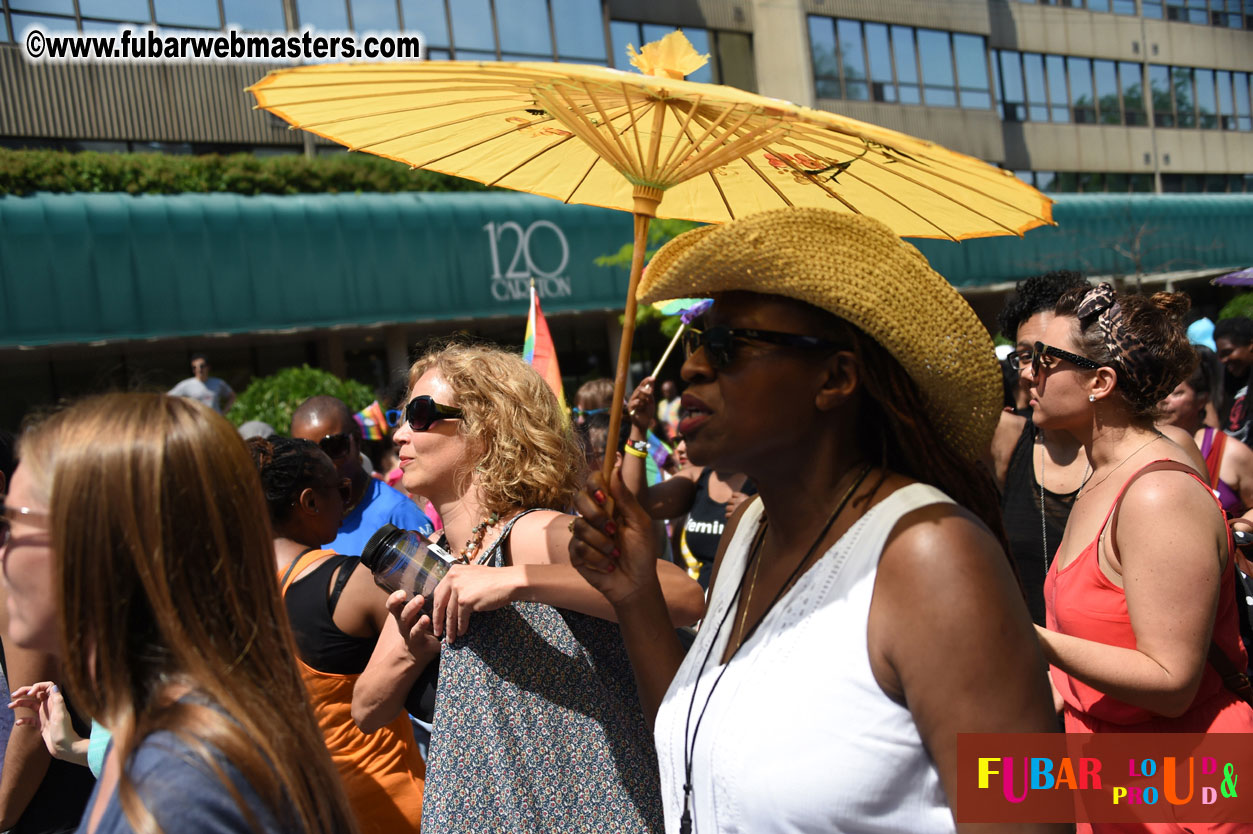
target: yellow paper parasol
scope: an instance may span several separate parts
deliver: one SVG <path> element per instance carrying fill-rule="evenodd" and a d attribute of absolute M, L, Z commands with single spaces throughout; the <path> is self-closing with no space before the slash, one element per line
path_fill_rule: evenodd
<path fill-rule="evenodd" d="M 902 236 L 960 239 L 1020 233 L 1051 222 L 1051 201 L 1006 172 L 969 157 L 891 130 L 731 88 L 681 80 L 707 61 L 676 31 L 631 57 L 642 75 L 582 64 L 445 62 L 313 65 L 275 71 L 249 88 L 262 108 L 298 127 L 349 147 L 424 168 L 561 200 L 633 211 L 635 242 L 614 400 L 624 397 L 635 317 L 635 295 L 643 265 L 649 219 L 655 216 L 719 222 L 781 206 L 814 206 L 874 216 Z M 610 436 L 617 436 L 621 409 L 611 410 Z"/>

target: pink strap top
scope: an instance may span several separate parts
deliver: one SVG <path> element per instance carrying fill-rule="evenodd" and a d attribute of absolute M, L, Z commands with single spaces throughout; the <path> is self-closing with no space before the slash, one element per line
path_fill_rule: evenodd
<path fill-rule="evenodd" d="M 1212 484 L 1222 508 L 1229 516 L 1240 515 L 1244 509 L 1240 497 L 1231 485 L 1221 480 L 1218 476 L 1221 463 L 1221 452 L 1213 457 L 1218 458 L 1211 463 L 1211 450 L 1214 445 L 1217 429 L 1207 426 L 1204 431 L 1200 452 L 1205 457 Z"/>
<path fill-rule="evenodd" d="M 1071 564 L 1060 570 L 1052 568 L 1045 579 L 1046 623 L 1049 630 L 1123 648 L 1136 648 L 1136 638 L 1132 628 L 1124 590 L 1111 582 L 1101 570 L 1098 557 L 1100 532 Z M 1136 724 L 1156 717 L 1153 713 L 1113 698 L 1070 676 L 1055 667 L 1050 667 L 1052 678 L 1068 707 L 1110 723 L 1122 725 Z M 1220 594 L 1213 639 L 1238 668 L 1244 669 L 1248 659 L 1239 635 L 1235 596 L 1234 559 L 1229 557 L 1220 582 Z M 1131 483 L 1149 471 L 1176 470 L 1188 474 L 1213 497 L 1213 491 L 1187 465 L 1169 460 L 1159 460 L 1147 464 L 1128 478 L 1106 516 L 1101 528 L 1102 533 Z M 1221 678 L 1211 665 L 1206 662 L 1201 684 L 1193 702 L 1194 708 L 1223 689 Z M 1235 550 L 1228 533 L 1228 554 Z"/>

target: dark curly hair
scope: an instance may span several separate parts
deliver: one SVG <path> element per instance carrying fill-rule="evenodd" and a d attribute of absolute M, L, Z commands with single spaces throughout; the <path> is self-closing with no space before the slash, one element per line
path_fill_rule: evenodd
<path fill-rule="evenodd" d="M 1018 329 L 1025 320 L 1040 312 L 1053 311 L 1056 304 L 1063 294 L 1077 287 L 1086 288 L 1090 285 L 1080 273 L 1072 270 L 1057 270 L 1026 278 L 1017 284 L 1014 292 L 998 316 L 997 323 L 1001 335 L 1012 342 L 1016 342 Z"/>
<path fill-rule="evenodd" d="M 1132 379 L 1106 344 L 1099 321 L 1099 314 L 1093 314 L 1079 320 L 1078 344 L 1082 355 L 1116 371 L 1118 389 L 1123 395 L 1134 417 L 1154 420 L 1159 414 L 1158 402 L 1182 381 L 1187 380 L 1196 368 L 1199 356 L 1188 340 L 1182 320 L 1190 306 L 1190 300 L 1185 293 L 1158 292 L 1151 296 L 1121 294 L 1116 298 L 1122 309 L 1122 320 L 1127 332 L 1147 348 L 1152 373 L 1137 381 Z M 1055 307 L 1057 315 L 1076 317 L 1087 290 L 1077 289 L 1066 292 Z"/>
<path fill-rule="evenodd" d="M 247 441 L 248 450 L 259 473 L 271 522 L 281 522 L 290 516 L 295 503 L 305 488 L 330 484 L 334 477 L 333 466 L 317 444 L 301 439 L 294 439 L 275 435 L 268 438 L 253 438 Z"/>
<path fill-rule="evenodd" d="M 1242 316 L 1220 319 L 1215 326 L 1213 334 L 1214 339 L 1226 339 L 1236 345 L 1247 345 L 1253 343 L 1253 319 Z"/>

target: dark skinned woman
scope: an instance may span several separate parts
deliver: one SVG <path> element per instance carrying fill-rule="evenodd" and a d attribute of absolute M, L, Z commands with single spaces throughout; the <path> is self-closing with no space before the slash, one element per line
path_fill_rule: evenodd
<path fill-rule="evenodd" d="M 686 659 L 670 627 L 650 563 L 655 559 L 647 515 L 616 476 L 608 488 L 595 475 L 580 497 L 571 559 L 615 607 L 658 747 L 667 831 L 954 831 L 958 732 L 1045 732 L 1055 728 L 1043 660 L 1032 636 L 1032 625 L 1003 548 L 995 487 L 975 462 L 990 441 L 1001 402 L 1000 377 L 990 338 L 967 305 L 918 252 L 876 221 L 814 209 L 785 209 L 687 233 L 672 241 L 652 260 L 639 299 L 710 296 L 715 304 L 688 341 L 681 431 L 693 463 L 747 473 L 760 490 L 728 522 L 715 567 L 706 619 Z M 1050 826 L 1024 824 L 999 830 L 1046 831 Z"/>

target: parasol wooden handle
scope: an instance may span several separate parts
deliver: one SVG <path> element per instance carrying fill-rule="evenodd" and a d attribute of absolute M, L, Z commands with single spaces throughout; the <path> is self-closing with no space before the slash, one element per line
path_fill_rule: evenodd
<path fill-rule="evenodd" d="M 647 245 L 649 223 L 661 198 L 661 190 L 635 186 L 634 245 L 621 341 L 608 430 L 605 459 L 602 465 L 602 474 L 606 484 L 610 483 L 617 450 L 616 440 L 619 436 L 623 412 L 622 404 L 624 400 L 631 355 L 637 308 L 636 295 L 643 268 Z"/>

